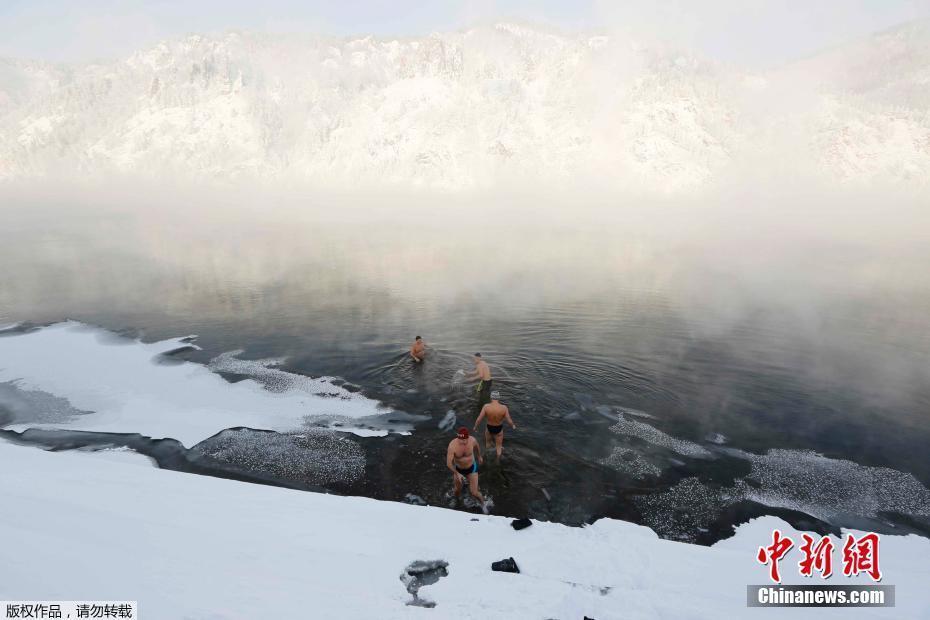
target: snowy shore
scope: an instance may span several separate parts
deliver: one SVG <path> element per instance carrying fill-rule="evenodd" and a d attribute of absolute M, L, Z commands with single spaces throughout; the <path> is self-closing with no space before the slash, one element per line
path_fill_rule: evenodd
<path fill-rule="evenodd" d="M 746 585 L 767 583 L 767 569 L 754 560 L 758 546 L 768 544 L 774 527 L 800 541 L 800 535 L 778 518 L 768 517 L 740 526 L 735 536 L 709 548 L 662 540 L 646 527 L 605 519 L 583 529 L 538 522 L 526 530 L 514 531 L 506 518 L 478 516 L 466 512 L 288 490 L 155 469 L 144 457 L 125 452 L 49 452 L 5 443 L 0 444 L 0 526 L 4 541 L 0 577 L 0 599 L 138 600 L 142 619 L 367 618 L 646 618 L 799 617 L 930 618 L 930 569 L 924 561 L 930 554 L 930 540 L 915 536 L 881 538 L 883 584 L 896 586 L 896 607 L 865 609 L 747 609 Z M 419 592 L 437 605 L 431 609 L 407 606 L 410 599 L 398 576 L 411 561 L 439 559 L 449 562 L 449 575 Z M 784 583 L 820 583 L 798 576 L 796 547 L 782 563 Z M 490 562 L 514 556 L 522 574 L 491 572 Z M 866 578 L 832 577 L 829 584 L 872 583 Z"/>
<path fill-rule="evenodd" d="M 153 439 L 171 437 L 189 447 L 225 429 L 237 426 L 278 431 L 303 430 L 308 423 L 324 426 L 337 423 L 341 431 L 362 435 L 387 435 L 387 430 L 371 428 L 372 424 L 390 412 L 377 402 L 332 383 L 331 377 L 312 378 L 277 370 L 277 360 L 240 360 L 236 351 L 217 356 L 209 367 L 172 358 L 172 352 L 198 347 L 192 343 L 196 336 L 146 343 L 73 321 L 66 321 L 0 339 L 0 388 L 7 381 L 16 386 L 19 400 L 43 398 L 40 408 L 26 401 L 7 405 L 14 417 L 4 427 L 19 431 L 28 428 L 50 428 L 117 433 L 140 433 Z M 235 384 L 222 379 L 220 372 L 236 373 L 250 377 Z M 407 432 L 402 424 L 396 432 Z"/>

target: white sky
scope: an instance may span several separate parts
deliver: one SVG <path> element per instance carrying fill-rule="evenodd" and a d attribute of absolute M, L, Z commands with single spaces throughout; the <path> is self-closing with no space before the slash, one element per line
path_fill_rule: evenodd
<path fill-rule="evenodd" d="M 535 22 L 570 30 L 622 30 L 643 38 L 661 38 L 713 58 L 758 68 L 775 65 L 908 21 L 930 17 L 930 0 L 535 0 L 477 0 L 456 2 L 414 0 L 85 0 L 0 0 L 0 56 L 66 61 L 82 61 L 121 56 L 160 40 L 193 32 L 220 32 L 233 29 L 279 32 L 318 32 L 332 34 L 419 35 L 461 28 L 482 20 L 501 18 Z"/>

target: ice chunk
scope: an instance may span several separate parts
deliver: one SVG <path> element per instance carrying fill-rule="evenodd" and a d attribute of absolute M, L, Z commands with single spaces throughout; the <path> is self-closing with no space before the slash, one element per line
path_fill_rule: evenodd
<path fill-rule="evenodd" d="M 410 605 L 431 608 L 436 606 L 435 602 L 419 598 L 419 591 L 422 587 L 436 583 L 442 577 L 448 576 L 448 562 L 441 560 L 426 561 L 418 560 L 408 565 L 401 574 L 400 578 L 406 589 L 414 598 L 406 604 Z"/>

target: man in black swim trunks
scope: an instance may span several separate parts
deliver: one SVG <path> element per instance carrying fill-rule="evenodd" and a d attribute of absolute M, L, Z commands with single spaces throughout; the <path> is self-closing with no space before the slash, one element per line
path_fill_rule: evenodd
<path fill-rule="evenodd" d="M 487 363 L 483 361 L 481 353 L 474 353 L 475 370 L 467 376 L 467 381 L 478 380 L 475 390 L 478 395 L 478 401 L 476 409 L 480 411 L 482 407 L 490 401 L 490 393 L 492 389 L 492 381 L 490 369 Z"/>
<path fill-rule="evenodd" d="M 450 442 L 447 451 L 447 466 L 453 473 L 455 497 L 460 495 L 463 481 L 467 480 L 470 494 L 482 503 L 482 507 L 486 512 L 485 501 L 478 488 L 478 464 L 483 464 L 483 459 L 480 447 L 474 437 L 470 437 L 467 427 L 460 427 L 457 432 L 457 437 Z M 474 457 L 477 450 L 477 463 Z"/>
<path fill-rule="evenodd" d="M 496 446 L 497 463 L 499 463 L 502 455 L 503 431 L 503 422 L 506 421 L 515 430 L 516 427 L 511 418 L 509 412 L 509 408 L 499 402 L 500 394 L 495 390 L 490 393 L 491 402 L 483 406 L 474 426 L 474 430 L 477 431 L 479 423 L 486 418 L 486 428 L 485 432 L 486 444 L 485 449 L 490 448 L 491 442 L 491 438 L 493 435 Z"/>

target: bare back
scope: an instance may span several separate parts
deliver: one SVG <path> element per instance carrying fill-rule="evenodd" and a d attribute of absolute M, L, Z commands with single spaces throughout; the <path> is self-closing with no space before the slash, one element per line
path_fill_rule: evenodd
<path fill-rule="evenodd" d="M 509 412 L 508 407 L 498 402 L 492 402 L 485 405 L 483 409 L 486 418 L 487 424 L 494 426 L 500 426 L 507 417 Z"/>
<path fill-rule="evenodd" d="M 487 363 L 482 360 L 476 364 L 476 371 L 478 376 L 481 380 L 486 381 L 491 380 L 491 374 L 490 369 Z"/>

